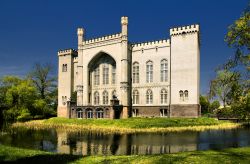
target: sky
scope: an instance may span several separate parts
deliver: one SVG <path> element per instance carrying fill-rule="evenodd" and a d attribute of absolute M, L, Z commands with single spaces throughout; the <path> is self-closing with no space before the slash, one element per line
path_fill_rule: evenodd
<path fill-rule="evenodd" d="M 179 26 L 188 25 L 196 23 L 200 23 L 201 37 L 200 58 L 201 94 L 207 94 L 209 87 L 209 82 L 215 75 L 215 68 L 219 65 L 226 62 L 234 53 L 234 50 L 228 47 L 224 40 L 229 25 L 239 18 L 242 12 L 247 6 L 249 0 L 180 0 L 176 1 L 172 0 L 94 0 L 33 0 L 0 0 L 0 77 L 7 75 L 15 75 L 23 77 L 31 70 L 35 63 L 51 63 L 55 69 L 54 74 L 57 74 L 57 51 L 61 49 L 72 48 L 77 49 L 77 27 L 84 27 L 86 31 L 86 39 L 120 32 L 120 16 L 129 16 L 129 42 L 143 42 L 169 38 L 169 28 Z"/>

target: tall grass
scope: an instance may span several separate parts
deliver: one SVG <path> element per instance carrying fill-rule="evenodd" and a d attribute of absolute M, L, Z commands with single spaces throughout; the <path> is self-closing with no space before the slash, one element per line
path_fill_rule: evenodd
<path fill-rule="evenodd" d="M 62 129 L 69 131 L 88 131 L 110 133 L 118 133 L 122 134 L 127 133 L 152 132 L 171 132 L 192 131 L 201 131 L 211 129 L 226 129 L 237 128 L 242 124 L 232 123 L 225 121 L 219 121 L 215 119 L 209 118 L 196 118 L 192 119 L 184 118 L 133 118 L 116 120 L 98 119 L 78 119 L 56 118 L 51 118 L 46 120 L 32 121 L 21 123 L 16 123 L 12 125 L 12 128 L 38 129 L 48 129 L 53 128 L 61 130 Z"/>

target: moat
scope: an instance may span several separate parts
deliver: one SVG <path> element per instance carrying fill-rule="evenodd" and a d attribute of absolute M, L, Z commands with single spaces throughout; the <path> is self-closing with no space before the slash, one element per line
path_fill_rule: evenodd
<path fill-rule="evenodd" d="M 23 148 L 35 149 L 67 154 L 82 155 L 120 155 L 143 154 L 160 154 L 200 150 L 218 150 L 233 147 L 239 147 L 250 146 L 250 129 L 244 128 L 237 128 L 239 129 L 223 130 L 209 130 L 201 132 L 189 132 L 167 133 L 157 133 L 155 134 L 151 133 L 125 134 L 122 135 L 118 134 L 105 134 L 101 133 L 79 132 L 71 133 L 61 130 L 30 130 L 2 131 L 0 134 L 0 144 Z"/>

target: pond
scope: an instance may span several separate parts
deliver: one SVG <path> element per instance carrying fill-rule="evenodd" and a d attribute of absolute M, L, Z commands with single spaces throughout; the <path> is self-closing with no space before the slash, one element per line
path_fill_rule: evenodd
<path fill-rule="evenodd" d="M 120 135 L 116 134 L 90 133 L 91 132 L 67 132 L 63 130 L 57 130 L 53 129 L 49 130 L 18 130 L 10 132 L 0 132 L 0 144 L 24 148 L 44 150 L 47 151 L 61 153 L 79 155 L 120 155 L 143 154 L 157 154 L 181 152 L 186 151 L 205 150 L 214 149 L 216 150 L 233 147 L 239 147 L 250 146 L 250 129 L 242 128 L 226 130 L 209 130 L 201 132 L 188 132 L 166 133 L 155 133 L 157 134 L 149 133 L 125 134 Z"/>

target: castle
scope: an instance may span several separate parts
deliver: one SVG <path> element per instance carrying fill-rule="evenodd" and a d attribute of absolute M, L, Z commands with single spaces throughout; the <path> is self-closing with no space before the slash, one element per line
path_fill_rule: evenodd
<path fill-rule="evenodd" d="M 200 79 L 200 51 L 199 24 L 192 25 L 174 28 L 170 28 L 170 39 L 135 44 L 128 41 L 128 17 L 121 17 L 121 33 L 101 37 L 87 40 L 85 37 L 85 31 L 82 27 L 77 29 L 78 41 L 78 50 L 71 49 L 61 50 L 58 53 L 58 117 L 77 118 L 106 118 L 113 119 L 133 117 L 200 117 L 199 95 Z M 76 102 L 71 101 L 74 92 L 77 92 Z"/>

